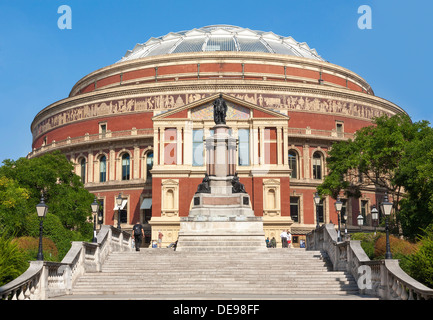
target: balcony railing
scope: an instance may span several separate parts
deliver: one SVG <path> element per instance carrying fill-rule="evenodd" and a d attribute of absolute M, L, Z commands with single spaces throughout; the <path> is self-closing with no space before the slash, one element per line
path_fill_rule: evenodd
<path fill-rule="evenodd" d="M 38 148 L 34 148 L 33 151 L 28 154 L 29 159 L 30 158 L 40 154 L 62 148 L 81 144 L 96 142 L 101 142 L 111 140 L 121 139 L 128 138 L 138 138 L 153 137 L 153 128 L 139 129 L 133 128 L 130 130 L 116 131 L 112 131 L 108 130 L 105 133 L 91 134 L 86 133 L 84 136 L 75 137 L 73 138 L 69 137 L 66 139 L 58 141 L 53 140 L 51 143 L 42 146 Z"/>
<path fill-rule="evenodd" d="M 102 142 L 104 141 L 128 138 L 136 138 L 153 137 L 153 128 L 148 128 L 140 129 L 132 128 L 132 130 L 114 131 L 107 131 L 106 133 L 92 134 L 86 134 L 82 136 L 71 138 L 70 136 L 66 139 L 58 141 L 53 140 L 51 143 L 44 145 L 38 148 L 34 148 L 28 155 L 29 158 L 36 156 L 43 153 L 52 151 L 66 147 L 95 142 Z M 335 130 L 327 130 L 311 129 L 310 127 L 302 128 L 294 128 L 288 127 L 287 131 L 288 137 L 303 137 L 307 136 L 311 138 L 343 140 L 355 137 L 353 133 L 338 132 Z"/>

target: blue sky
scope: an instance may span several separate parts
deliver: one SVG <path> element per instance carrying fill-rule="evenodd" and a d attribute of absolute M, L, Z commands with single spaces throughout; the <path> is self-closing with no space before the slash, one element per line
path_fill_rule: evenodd
<path fill-rule="evenodd" d="M 67 97 L 73 85 L 82 77 L 93 71 L 116 62 L 137 43 L 144 43 L 151 37 L 161 36 L 173 31 L 180 31 L 215 24 L 231 24 L 255 30 L 270 31 L 283 36 L 291 36 L 299 42 L 306 42 L 328 61 L 352 70 L 367 80 L 377 95 L 395 103 L 407 111 L 414 121 L 427 120 L 433 123 L 433 111 L 431 97 L 433 90 L 433 1 L 425 0 L 375 0 L 328 0 L 240 1 L 232 0 L 198 1 L 100 0 L 43 0 L 0 0 L 0 109 L 3 121 L 0 127 L 0 161 L 25 156 L 31 149 L 30 125 L 35 115 L 45 107 L 56 101 Z M 362 5 L 369 5 L 372 10 L 372 30 L 362 30 L 358 28 L 358 8 Z M 56 24 L 61 14 L 56 13 L 60 5 L 69 5 L 72 11 L 72 29 L 60 30 Z"/>

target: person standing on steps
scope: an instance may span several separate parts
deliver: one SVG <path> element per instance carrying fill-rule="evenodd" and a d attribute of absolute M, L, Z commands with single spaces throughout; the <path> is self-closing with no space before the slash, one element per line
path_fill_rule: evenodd
<path fill-rule="evenodd" d="M 163 235 L 161 231 L 158 231 L 158 244 L 159 248 L 161 248 Z"/>
<path fill-rule="evenodd" d="M 283 230 L 283 231 L 280 235 L 280 236 L 282 243 L 282 248 L 287 248 L 287 230 Z"/>
<path fill-rule="evenodd" d="M 142 238 L 144 234 L 144 230 L 141 224 L 140 224 L 138 220 L 135 225 L 133 227 L 133 231 L 132 236 L 135 241 L 135 247 L 136 251 L 140 251 L 141 241 L 142 243 Z"/>
<path fill-rule="evenodd" d="M 287 242 L 288 248 L 291 248 L 292 236 L 290 232 L 290 230 L 287 234 Z"/>

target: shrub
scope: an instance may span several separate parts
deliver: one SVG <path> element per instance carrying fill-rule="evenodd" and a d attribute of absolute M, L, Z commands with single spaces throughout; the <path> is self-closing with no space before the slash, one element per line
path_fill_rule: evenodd
<path fill-rule="evenodd" d="M 364 250 L 367 255 L 371 260 L 375 260 L 375 243 L 377 239 L 381 236 L 381 233 L 376 233 L 376 235 L 373 233 L 355 233 L 351 235 L 351 239 L 354 240 L 361 240 L 361 246 Z"/>
<path fill-rule="evenodd" d="M 48 212 L 43 222 L 43 237 L 51 239 L 54 243 L 58 251 L 58 257 L 57 259 L 61 260 L 67 253 L 71 246 L 71 241 L 74 241 L 76 236 L 72 231 L 66 229 L 62 224 L 59 218 L 55 215 Z M 28 226 L 27 227 L 27 234 L 32 237 L 39 238 L 39 221 L 38 216 L 34 215 L 30 217 Z M 44 255 L 44 259 L 49 258 Z"/>
<path fill-rule="evenodd" d="M 420 238 L 419 249 L 413 254 L 407 258 L 407 262 L 408 268 L 410 275 L 418 281 L 422 283 L 431 288 L 433 288 L 433 225 L 427 229 L 425 234 Z"/>
<path fill-rule="evenodd" d="M 400 259 L 402 256 L 406 256 L 415 253 L 417 249 L 417 244 L 412 243 L 406 240 L 400 239 L 390 234 L 389 239 L 391 251 L 394 259 Z M 376 241 L 375 246 L 375 251 L 374 253 L 375 259 L 384 259 L 386 250 L 386 235 L 381 233 Z"/>
<path fill-rule="evenodd" d="M 26 237 L 21 237 L 13 240 L 22 251 L 24 251 L 28 260 L 36 260 L 39 247 L 39 238 L 24 236 Z M 51 239 L 47 238 L 43 238 L 42 243 L 44 259 L 46 261 L 58 261 L 58 250 L 55 244 Z"/>
<path fill-rule="evenodd" d="M 7 283 L 13 280 L 19 276 L 26 271 L 29 266 L 24 252 L 20 249 L 19 249 L 18 245 L 9 238 L 2 236 L 0 239 L 0 287 Z"/>

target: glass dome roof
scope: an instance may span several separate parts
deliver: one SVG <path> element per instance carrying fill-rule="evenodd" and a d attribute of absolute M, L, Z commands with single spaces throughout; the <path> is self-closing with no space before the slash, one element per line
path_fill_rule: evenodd
<path fill-rule="evenodd" d="M 228 25 L 213 25 L 195 29 L 177 32 L 171 32 L 164 36 L 149 39 L 146 43 L 138 44 L 131 50 L 128 50 L 123 58 L 119 62 L 128 61 L 145 57 L 175 53 L 215 51 L 228 51 L 259 52 L 283 54 L 307 58 L 324 61 L 318 54 L 315 49 L 310 49 L 306 42 L 300 43 L 290 37 L 284 37 L 277 35 L 272 32 L 255 31 L 245 28 Z"/>

